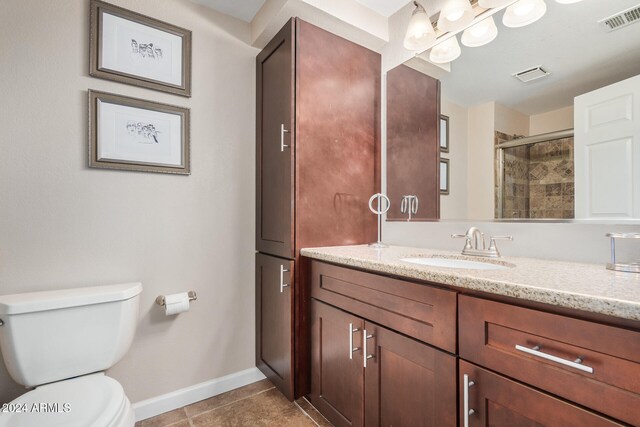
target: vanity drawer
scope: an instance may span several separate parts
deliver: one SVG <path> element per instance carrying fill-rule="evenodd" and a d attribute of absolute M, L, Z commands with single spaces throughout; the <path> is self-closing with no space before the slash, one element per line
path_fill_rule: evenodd
<path fill-rule="evenodd" d="M 624 329 L 467 296 L 459 296 L 459 335 L 460 357 L 540 388 L 633 425 L 640 425 L 640 336 L 640 332 Z M 573 361 L 573 365 L 564 363 Z M 579 358 L 582 362 L 574 363 Z"/>
<path fill-rule="evenodd" d="M 311 264 L 311 297 L 327 303 L 429 344 L 439 347 L 452 353 L 456 352 L 456 306 L 457 296 L 455 292 L 415 283 L 328 264 L 314 260 Z"/>

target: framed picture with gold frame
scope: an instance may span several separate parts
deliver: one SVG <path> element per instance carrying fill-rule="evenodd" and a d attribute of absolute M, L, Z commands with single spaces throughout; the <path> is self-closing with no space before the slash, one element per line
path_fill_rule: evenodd
<path fill-rule="evenodd" d="M 99 0 L 90 0 L 90 75 L 101 78 L 189 97 L 191 96 L 191 31 Z"/>

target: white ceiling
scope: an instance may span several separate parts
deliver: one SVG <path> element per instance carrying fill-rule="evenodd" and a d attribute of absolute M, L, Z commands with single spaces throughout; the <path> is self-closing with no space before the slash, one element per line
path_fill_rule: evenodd
<path fill-rule="evenodd" d="M 355 0 L 359 3 L 368 7 L 369 8 L 386 17 L 389 17 L 394 14 L 408 3 L 411 0 Z"/>
<path fill-rule="evenodd" d="M 234 17 L 247 22 L 251 22 L 255 15 L 265 2 L 265 0 L 190 0 L 196 3 L 201 4 L 220 12 Z"/>
<path fill-rule="evenodd" d="M 494 100 L 502 104 L 528 114 L 536 114 L 571 105 L 575 96 L 632 76 L 640 74 L 640 22 L 607 34 L 598 26 L 597 21 L 628 8 L 638 5 L 639 0 L 585 0 L 576 4 L 562 5 L 552 0 L 545 0 L 549 11 L 540 21 L 523 28 L 506 28 L 501 24 L 502 12 L 494 16 L 499 32 L 498 37 L 488 45 L 476 48 L 462 47 L 462 56 L 451 63 L 451 73 L 442 72 L 435 76 L 442 81 L 443 96 L 460 105 L 470 106 Z M 551 73 L 549 77 L 523 84 L 511 75 L 542 64 Z"/>

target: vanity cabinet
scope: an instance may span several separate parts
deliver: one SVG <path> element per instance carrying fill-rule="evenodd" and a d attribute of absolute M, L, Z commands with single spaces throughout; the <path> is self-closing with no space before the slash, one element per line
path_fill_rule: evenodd
<path fill-rule="evenodd" d="M 467 427 L 524 427 L 547 426 L 578 427 L 607 427 L 623 425 L 537 390 L 467 362 L 461 359 L 459 385 L 461 399 L 460 410 L 461 425 Z"/>
<path fill-rule="evenodd" d="M 380 155 L 380 76 L 381 58 L 379 54 L 293 17 L 256 57 L 256 251 L 280 259 L 271 266 L 260 264 L 269 257 L 256 257 L 256 365 L 290 400 L 305 394 L 309 391 L 309 304 L 307 276 L 299 255 L 300 248 L 368 243 L 376 240 L 377 230 L 376 218 L 368 209 L 369 196 L 380 191 L 379 159 Z M 288 265 L 289 285 L 281 294 L 279 287 L 280 273 L 276 267 L 278 262 Z M 267 270 L 275 276 L 265 280 Z"/>
<path fill-rule="evenodd" d="M 455 426 L 457 422 L 456 405 L 456 357 L 424 342 L 448 344 L 441 339 L 441 332 L 447 331 L 452 335 L 455 349 L 455 293 L 431 287 L 343 268 L 312 260 L 311 267 L 312 282 L 311 325 L 311 392 L 308 397 L 312 404 L 335 426 Z"/>
<path fill-rule="evenodd" d="M 632 425 L 640 425 L 640 332 L 468 296 L 460 295 L 459 300 L 459 323 L 460 357 L 477 364 Z M 529 409 L 529 414 L 538 414 L 537 410 Z"/>

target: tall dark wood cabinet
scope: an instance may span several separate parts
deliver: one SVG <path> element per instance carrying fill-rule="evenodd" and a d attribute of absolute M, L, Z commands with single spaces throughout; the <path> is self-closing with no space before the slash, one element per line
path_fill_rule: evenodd
<path fill-rule="evenodd" d="M 400 65 L 389 71 L 387 76 L 387 195 L 393 202 L 387 214 L 387 221 L 407 220 L 407 214 L 401 213 L 401 203 L 403 196 L 413 195 L 418 197 L 418 208 L 416 213 L 412 215 L 412 220 L 433 220 L 439 218 L 440 206 L 439 164 L 440 160 L 440 81 L 404 65 Z"/>
<path fill-rule="evenodd" d="M 376 241 L 376 219 L 368 209 L 368 198 L 380 190 L 380 55 L 294 17 L 282 29 L 257 56 L 256 197 L 256 265 L 256 365 L 290 400 L 309 392 L 309 310 L 306 266 L 300 262 L 299 251 L 305 247 L 360 244 Z"/>

